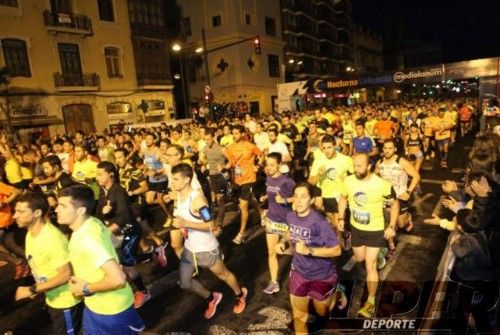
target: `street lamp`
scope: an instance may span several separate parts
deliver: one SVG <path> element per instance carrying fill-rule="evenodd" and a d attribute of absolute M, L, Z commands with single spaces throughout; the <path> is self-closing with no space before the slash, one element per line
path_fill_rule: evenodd
<path fill-rule="evenodd" d="M 195 49 L 195 53 L 199 54 L 203 52 L 204 49 L 201 47 L 197 47 L 199 48 Z"/>
<path fill-rule="evenodd" d="M 181 51 L 182 47 L 181 48 L 180 44 L 176 43 L 172 45 L 172 50 L 176 52 L 177 52 Z"/>

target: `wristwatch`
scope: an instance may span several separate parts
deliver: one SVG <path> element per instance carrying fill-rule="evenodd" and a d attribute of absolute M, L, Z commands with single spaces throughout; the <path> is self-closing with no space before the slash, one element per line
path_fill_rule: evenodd
<path fill-rule="evenodd" d="M 34 296 L 35 295 L 37 295 L 38 291 L 37 293 L 37 288 L 35 283 L 34 285 L 30 286 L 29 289 L 30 293 Z"/>
<path fill-rule="evenodd" d="M 88 287 L 88 285 L 89 284 L 85 283 L 82 289 L 83 295 L 86 297 L 93 295 L 93 294 Z"/>

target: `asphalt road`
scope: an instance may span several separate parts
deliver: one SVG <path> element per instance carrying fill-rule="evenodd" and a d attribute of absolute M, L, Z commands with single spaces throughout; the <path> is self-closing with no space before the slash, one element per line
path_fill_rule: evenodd
<path fill-rule="evenodd" d="M 240 316 L 232 313 L 234 296 L 231 290 L 206 270 L 201 271 L 198 278 L 207 288 L 222 291 L 224 297 L 215 316 L 209 322 L 203 318 L 205 303 L 199 298 L 188 292 L 182 291 L 177 284 L 177 260 L 171 251 L 168 252 L 169 264 L 164 270 L 152 262 L 140 265 L 140 270 L 154 297 L 138 311 L 147 325 L 147 332 L 153 334 L 180 333 L 203 334 L 285 334 L 292 333 L 287 326 L 291 320 L 288 290 L 288 274 L 290 266 L 290 256 L 281 256 L 279 260 L 281 291 L 275 295 L 269 296 L 261 292 L 269 280 L 267 265 L 267 255 L 264 232 L 254 212 L 251 218 L 250 239 L 243 246 L 235 246 L 230 243 L 237 231 L 239 219 L 238 213 L 233 205 L 229 211 L 223 233 L 220 238 L 227 265 L 235 274 L 239 280 L 249 291 L 247 309 Z M 438 204 L 442 193 L 440 188 L 443 181 L 447 179 L 460 180 L 467 160 L 466 154 L 472 142 L 472 138 L 467 138 L 453 148 L 449 158 L 449 170 L 438 169 L 436 164 L 425 164 L 422 174 L 422 192 L 416 199 L 415 205 L 419 216 L 414 217 L 415 229 L 409 234 L 401 233 L 396 253 L 388 261 L 386 266 L 380 273 L 381 280 L 387 287 L 399 283 L 415 283 L 421 286 L 430 286 L 436 277 L 436 269 L 444 250 L 448 234 L 438 227 L 425 225 L 422 221 L 433 213 L 443 211 Z M 16 282 L 12 280 L 14 269 L 11 265 L 0 267 L 0 335 L 9 330 L 16 334 L 51 334 L 49 317 L 43 306 L 43 301 L 40 297 L 33 301 L 13 302 L 13 295 L 18 284 L 30 284 L 30 278 Z M 343 312 L 343 317 L 355 316 L 360 306 L 364 285 L 353 285 L 355 279 L 350 271 L 352 267 L 352 251 L 344 252 L 336 261 L 340 274 L 341 281 L 347 283 L 350 306 Z M 343 327 L 342 324 L 328 324 L 330 328 Z M 420 308 L 425 307 L 422 301 Z M 158 230 L 162 229 L 158 223 Z"/>

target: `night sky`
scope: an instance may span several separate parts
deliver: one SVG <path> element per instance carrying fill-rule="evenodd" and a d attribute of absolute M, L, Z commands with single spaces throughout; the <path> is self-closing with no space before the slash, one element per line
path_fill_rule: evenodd
<path fill-rule="evenodd" d="M 383 34 L 391 23 L 398 20 L 404 24 L 404 37 L 430 41 L 436 40 L 441 42 L 443 63 L 471 59 L 500 56 L 500 0 L 352 0 L 353 7 L 352 15 L 355 22 L 365 27 Z"/>

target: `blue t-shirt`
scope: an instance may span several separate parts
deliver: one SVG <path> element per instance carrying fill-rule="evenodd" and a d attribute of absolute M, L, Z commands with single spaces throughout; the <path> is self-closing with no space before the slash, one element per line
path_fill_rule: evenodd
<path fill-rule="evenodd" d="M 305 217 L 299 217 L 295 211 L 288 213 L 287 217 L 287 221 L 289 225 L 291 240 L 294 245 L 298 240 L 302 240 L 307 246 L 314 247 L 333 247 L 338 245 L 337 237 L 330 223 L 320 213 L 311 208 L 309 215 Z M 304 277 L 308 279 L 324 279 L 330 277 L 336 270 L 335 265 L 332 258 L 317 257 L 302 255 L 293 253 L 292 268 L 300 273 Z"/>
<path fill-rule="evenodd" d="M 353 138 L 353 145 L 356 153 L 369 153 L 372 149 L 374 145 L 374 144 L 373 140 L 369 137 L 366 136 L 362 137 L 357 137 Z"/>
<path fill-rule="evenodd" d="M 291 210 L 291 206 L 283 204 L 278 204 L 275 199 L 277 194 L 281 195 L 284 198 L 288 198 L 293 196 L 293 189 L 296 183 L 290 177 L 284 174 L 282 174 L 276 178 L 270 177 L 272 176 L 267 176 L 266 183 L 266 193 L 268 197 L 268 211 L 267 216 L 273 221 L 282 223 L 286 223 L 286 216 Z"/>

